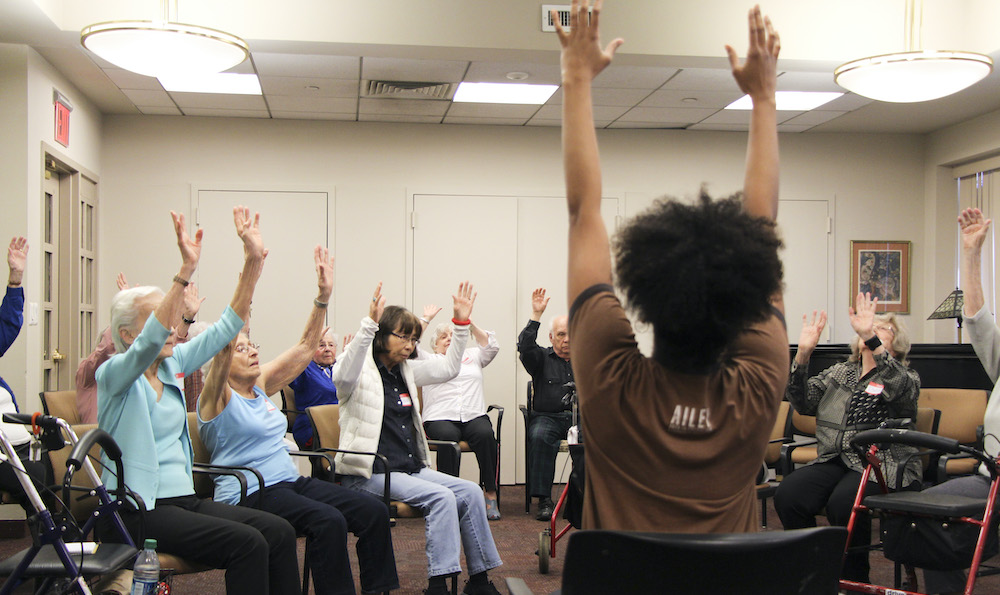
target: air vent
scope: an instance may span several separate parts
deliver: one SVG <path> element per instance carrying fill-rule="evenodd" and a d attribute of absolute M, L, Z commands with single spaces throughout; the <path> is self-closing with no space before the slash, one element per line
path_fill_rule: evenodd
<path fill-rule="evenodd" d="M 544 32 L 555 32 L 555 25 L 551 17 L 551 12 L 555 11 L 557 15 L 559 23 L 567 32 L 570 28 L 570 21 L 571 5 L 542 5 L 541 24 L 541 30 Z M 588 14 L 590 13 L 591 9 L 588 9 Z"/>
<path fill-rule="evenodd" d="M 420 99 L 443 100 L 449 99 L 453 91 L 452 83 L 415 82 L 371 80 L 365 82 L 365 90 L 364 97 L 377 98 Z"/>

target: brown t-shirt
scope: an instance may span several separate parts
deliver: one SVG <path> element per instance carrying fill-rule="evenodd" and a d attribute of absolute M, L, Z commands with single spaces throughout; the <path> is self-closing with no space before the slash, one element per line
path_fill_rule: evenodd
<path fill-rule="evenodd" d="M 757 531 L 758 523 L 755 482 L 788 378 L 789 354 L 784 320 L 777 309 L 767 320 L 751 327 L 731 345 L 718 368 L 707 374 L 687 374 L 670 370 L 639 351 L 630 322 L 609 285 L 591 286 L 578 298 L 571 313 L 572 361 L 578 390 L 586 458 L 586 487 L 583 518 L 583 529 L 638 530 L 701 533 Z"/>

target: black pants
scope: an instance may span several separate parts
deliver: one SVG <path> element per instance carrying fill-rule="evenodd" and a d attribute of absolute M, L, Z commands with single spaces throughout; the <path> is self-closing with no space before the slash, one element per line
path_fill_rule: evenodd
<path fill-rule="evenodd" d="M 52 472 L 47 456 L 43 454 L 42 461 L 36 462 L 29 461 L 30 442 L 14 447 L 15 452 L 21 460 L 26 472 L 38 490 L 48 507 L 51 501 L 44 488 L 52 483 Z M 7 461 L 0 463 L 0 489 L 11 494 L 16 502 L 25 510 L 27 515 L 31 516 L 37 512 L 29 501 L 20 482 L 18 476 L 19 472 Z"/>
<path fill-rule="evenodd" d="M 862 474 L 850 469 L 838 458 L 825 462 L 798 468 L 781 481 L 774 498 L 775 508 L 785 529 L 796 529 L 816 526 L 816 516 L 825 506 L 827 518 L 832 526 L 847 526 Z M 867 551 L 849 553 L 845 558 L 842 574 L 844 579 L 869 583 L 869 560 Z M 871 540 L 871 517 L 867 514 L 858 514 L 850 542 L 850 547 L 870 545 Z M 865 496 L 881 493 L 881 489 L 876 482 L 869 481 L 865 489 Z M 903 489 L 915 489 L 919 487 L 919 482 L 915 483 Z"/>
<path fill-rule="evenodd" d="M 282 482 L 248 496 L 242 506 L 258 506 L 258 500 L 261 509 L 284 518 L 299 532 L 307 536 L 306 546 L 316 595 L 355 594 L 347 546 L 347 531 L 359 537 L 356 546 L 359 561 L 361 589 L 367 593 L 381 592 L 399 588 L 390 532 L 389 512 L 383 502 L 367 494 L 324 481 L 301 476 L 296 482 Z"/>
<path fill-rule="evenodd" d="M 224 568 L 227 594 L 292 594 L 300 592 L 295 530 L 286 520 L 264 511 L 219 503 L 198 498 L 194 495 L 157 500 L 154 510 L 145 513 L 145 538 L 157 539 L 157 550 L 216 568 Z M 122 511 L 123 522 L 135 541 L 139 538 L 140 514 L 132 508 Z M 109 541 L 115 540 L 116 534 L 106 522 L 101 528 Z"/>
<path fill-rule="evenodd" d="M 455 441 L 466 440 L 475 454 L 480 470 L 480 484 L 484 486 L 485 491 L 495 492 L 497 488 L 497 461 L 498 447 L 490 419 L 486 414 L 465 422 L 445 420 L 428 421 L 423 424 L 428 438 L 436 440 Z M 437 453 L 437 466 L 439 471 L 455 476 L 459 475 L 459 463 L 451 449 L 439 449 Z"/>

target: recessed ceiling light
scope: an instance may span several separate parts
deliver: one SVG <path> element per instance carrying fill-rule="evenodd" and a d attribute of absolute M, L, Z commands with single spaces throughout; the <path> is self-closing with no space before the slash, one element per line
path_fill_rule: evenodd
<path fill-rule="evenodd" d="M 517 81 L 521 81 L 525 80 L 529 78 L 529 73 L 525 72 L 518 71 L 514 71 L 506 74 L 506 79 Z"/>
<path fill-rule="evenodd" d="M 681 99 L 682 103 L 691 104 L 698 103 L 700 99 L 693 97 L 688 97 Z"/>
<path fill-rule="evenodd" d="M 210 93 L 221 94 L 262 95 L 258 77 L 254 74 L 224 73 L 216 73 L 213 74 L 165 76 L 158 77 L 158 80 L 165 90 L 172 92 Z"/>
<path fill-rule="evenodd" d="M 841 92 L 813 92 L 780 91 L 776 93 L 776 106 L 778 111 L 809 111 L 825 104 L 843 95 Z M 745 95 L 724 108 L 731 110 L 752 110 L 752 102 L 749 95 Z"/>
<path fill-rule="evenodd" d="M 484 83 L 475 83 L 461 82 L 454 96 L 453 101 L 464 102 L 514 104 L 544 104 L 559 87 L 555 85 Z"/>
<path fill-rule="evenodd" d="M 304 87 L 305 90 L 312 91 L 319 91 L 321 87 L 314 85 L 308 85 Z"/>

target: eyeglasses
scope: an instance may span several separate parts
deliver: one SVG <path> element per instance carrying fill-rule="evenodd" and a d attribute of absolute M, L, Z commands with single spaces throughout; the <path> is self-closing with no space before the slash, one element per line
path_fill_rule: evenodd
<path fill-rule="evenodd" d="M 334 343 L 320 343 L 318 347 L 320 350 L 327 349 L 331 349 L 335 350 L 336 348 L 336 344 Z"/>
<path fill-rule="evenodd" d="M 410 343 L 415 346 L 419 343 L 419 339 L 415 337 L 410 337 L 397 333 L 393 331 L 390 334 L 402 340 Z"/>
<path fill-rule="evenodd" d="M 895 334 L 895 330 L 890 326 L 886 325 L 875 325 L 877 326 L 873 326 L 873 330 L 875 331 L 884 330 L 882 331 L 887 331 L 894 335 Z"/>
<path fill-rule="evenodd" d="M 250 349 L 257 351 L 259 351 L 260 345 L 255 343 L 251 343 L 243 345 L 239 345 L 234 348 L 234 351 L 237 353 L 244 354 L 249 353 Z"/>

